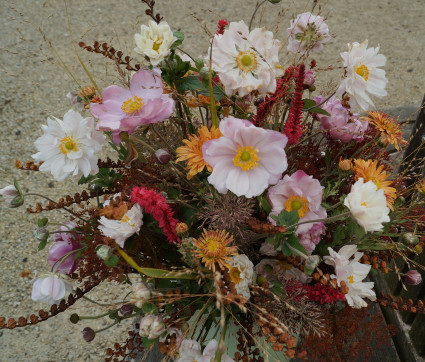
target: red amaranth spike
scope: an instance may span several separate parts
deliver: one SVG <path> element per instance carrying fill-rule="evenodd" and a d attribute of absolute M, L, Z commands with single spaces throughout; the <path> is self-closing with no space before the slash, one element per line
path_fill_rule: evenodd
<path fill-rule="evenodd" d="M 224 19 L 220 19 L 218 23 L 217 28 L 216 34 L 219 35 L 219 34 L 222 35 L 224 33 L 225 29 L 225 28 L 228 24 L 228 21 Z"/>
<path fill-rule="evenodd" d="M 131 192 L 131 198 L 132 202 L 137 203 L 143 208 L 144 212 L 152 215 L 159 224 L 159 226 L 163 231 L 170 243 L 181 241 L 177 236 L 175 229 L 177 224 L 179 221 L 173 217 L 174 212 L 167 203 L 165 198 L 156 192 L 144 187 L 134 187 Z"/>

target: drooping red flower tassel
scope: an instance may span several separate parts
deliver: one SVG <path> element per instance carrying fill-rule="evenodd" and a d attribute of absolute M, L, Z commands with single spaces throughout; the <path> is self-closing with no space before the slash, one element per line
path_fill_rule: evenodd
<path fill-rule="evenodd" d="M 165 198 L 153 190 L 148 189 L 144 187 L 134 187 L 131 192 L 131 201 L 138 204 L 143 208 L 144 212 L 152 215 L 158 223 L 160 228 L 162 229 L 168 240 L 171 243 L 180 241 L 175 231 L 178 220 L 173 217 L 174 212 L 167 203 Z"/>
<path fill-rule="evenodd" d="M 228 24 L 228 21 L 224 19 L 220 19 L 218 23 L 216 34 L 221 34 L 222 36 L 223 32 L 224 34 L 225 28 Z"/>
<path fill-rule="evenodd" d="M 338 290 L 322 284 L 318 283 L 312 286 L 310 285 L 304 285 L 304 288 L 307 292 L 307 296 L 310 300 L 318 302 L 321 304 L 334 303 L 338 300 L 345 300 L 345 295 Z"/>
<path fill-rule="evenodd" d="M 274 94 L 270 96 L 266 96 L 263 102 L 258 106 L 257 110 L 257 114 L 252 117 L 252 123 L 258 127 L 262 126 L 266 118 L 269 114 L 273 107 L 277 102 L 285 97 L 290 86 L 291 82 L 290 82 L 294 76 L 294 68 L 291 66 L 286 69 L 284 76 L 276 81 L 276 90 Z"/>
<path fill-rule="evenodd" d="M 294 93 L 292 99 L 292 104 L 289 115 L 284 128 L 284 132 L 288 139 L 288 144 L 291 145 L 296 144 L 299 140 L 302 134 L 302 127 L 301 123 L 303 107 L 302 96 L 303 92 L 304 80 L 305 66 L 304 64 L 300 64 L 297 69 L 298 71 L 296 80 Z"/>

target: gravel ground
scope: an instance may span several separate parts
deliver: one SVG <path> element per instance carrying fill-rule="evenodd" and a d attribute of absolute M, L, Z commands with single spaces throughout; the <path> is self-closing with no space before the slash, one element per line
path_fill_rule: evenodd
<path fill-rule="evenodd" d="M 0 125 L 6 137 L 1 139 L 0 170 L 0 187 L 10 184 L 15 176 L 26 191 L 37 191 L 55 198 L 78 190 L 72 181 L 54 182 L 48 175 L 18 171 L 14 167 L 14 159 L 29 160 L 35 151 L 33 141 L 41 135 L 40 125 L 44 123 L 48 115 L 60 117 L 70 108 L 66 95 L 75 85 L 59 65 L 59 56 L 81 84 L 88 84 L 88 80 L 78 62 L 72 47 L 64 2 L 50 0 L 1 0 L 0 5 L 0 70 Z M 346 43 L 368 39 L 371 46 L 381 46 L 381 52 L 387 56 L 388 97 L 376 102 L 377 107 L 394 107 L 407 104 L 417 104 L 421 101 L 425 87 L 424 37 L 420 25 L 425 17 L 425 3 L 421 0 L 374 1 L 366 0 L 323 0 L 322 13 L 328 16 L 327 23 L 332 33 L 337 35 L 316 58 L 321 69 L 331 64 L 339 65 L 339 53 L 346 50 Z M 66 312 L 37 326 L 0 331 L 1 361 L 101 361 L 104 348 L 124 340 L 126 325 L 108 330 L 89 344 L 82 342 L 81 331 L 86 324 L 71 325 L 68 320 L 70 313 L 77 312 L 86 315 L 93 314 L 100 309 L 80 300 L 76 305 Z M 10 210 L 0 203 L 0 314 L 6 317 L 28 315 L 46 306 L 31 301 L 31 279 L 37 271 L 47 270 L 46 252 L 37 252 L 37 244 L 32 236 L 37 217 L 26 214 L 23 208 Z M 90 43 L 96 40 L 105 41 L 133 56 L 133 35 L 147 19 L 143 14 L 144 6 L 137 0 L 73 0 L 69 8 L 69 14 L 74 40 Z M 207 36 L 195 16 L 213 32 L 219 17 L 237 21 L 243 19 L 248 22 L 256 1 L 190 0 L 157 0 L 157 9 L 175 30 L 180 29 L 185 35 L 184 48 L 195 56 L 205 53 Z M 309 1 L 299 1 L 283 1 L 283 5 L 268 5 L 262 15 L 262 23 L 283 38 L 291 16 L 309 9 Z M 102 88 L 117 79 L 114 65 L 95 55 L 79 52 Z M 114 285 L 101 285 L 89 294 L 92 299 L 100 300 L 106 296 L 123 295 L 124 291 Z M 320 74 L 323 85 L 332 78 L 338 80 L 340 69 Z M 48 216 L 53 221 L 64 222 L 66 215 L 52 212 Z M 106 320 L 89 324 L 96 329 L 106 325 Z M 19 276 L 24 269 L 32 271 L 28 279 Z M 283 51 L 282 64 L 291 56 Z M 277 9 L 282 9 L 280 16 Z"/>

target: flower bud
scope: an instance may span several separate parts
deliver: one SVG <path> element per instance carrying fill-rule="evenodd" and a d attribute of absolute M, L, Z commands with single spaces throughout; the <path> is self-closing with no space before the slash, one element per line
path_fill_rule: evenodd
<path fill-rule="evenodd" d="M 78 323 L 80 319 L 78 315 L 79 314 L 73 313 L 70 317 L 70 319 L 71 323 L 76 324 Z"/>
<path fill-rule="evenodd" d="M 409 270 L 404 276 L 406 284 L 415 286 L 420 284 L 422 280 L 421 274 L 417 271 L 415 270 Z"/>
<path fill-rule="evenodd" d="M 185 223 L 178 223 L 176 226 L 175 230 L 178 236 L 180 236 L 188 231 L 188 225 Z"/>
<path fill-rule="evenodd" d="M 170 160 L 171 159 L 171 155 L 167 150 L 163 149 L 159 149 L 155 152 L 155 156 L 159 163 L 163 164 L 167 164 Z"/>
<path fill-rule="evenodd" d="M 199 72 L 200 77 L 204 80 L 209 80 L 209 72 L 210 72 L 208 67 L 202 67 Z"/>
<path fill-rule="evenodd" d="M 339 168 L 344 171 L 349 171 L 352 167 L 352 161 L 347 159 L 342 159 L 342 156 L 339 161 Z"/>
<path fill-rule="evenodd" d="M 87 342 L 91 342 L 95 337 L 95 332 L 92 328 L 88 327 L 86 327 L 85 329 L 84 327 L 82 334 L 83 332 L 83 339 Z"/>
<path fill-rule="evenodd" d="M 257 279 L 257 283 L 260 287 L 261 286 L 268 281 L 267 280 L 264 276 L 258 276 Z"/>
<path fill-rule="evenodd" d="M 152 315 L 148 315 L 144 317 L 143 317 L 140 323 L 139 335 L 142 337 L 145 337 L 151 340 L 157 338 L 166 330 L 165 325 L 161 317 L 159 316 Z"/>
<path fill-rule="evenodd" d="M 419 241 L 419 239 L 414 233 L 408 232 L 406 233 L 404 233 L 401 238 L 402 242 L 407 245 L 417 245 Z"/>
<path fill-rule="evenodd" d="M 24 199 L 22 194 L 19 191 L 14 185 L 9 185 L 4 188 L 0 190 L 0 195 L 2 195 L 7 205 L 11 208 L 15 208 L 20 206 L 24 203 Z"/>
<path fill-rule="evenodd" d="M 140 282 L 134 282 L 132 288 L 133 292 L 131 297 L 130 302 L 137 306 L 139 308 L 141 308 L 144 303 L 150 299 L 152 294 L 150 290 L 144 283 Z"/>
<path fill-rule="evenodd" d="M 306 71 L 305 69 L 304 80 L 304 86 L 307 88 L 311 88 L 313 85 L 315 81 L 315 77 L 313 72 L 311 69 L 307 69 Z"/>
<path fill-rule="evenodd" d="M 49 234 L 48 230 L 44 227 L 39 227 L 34 231 L 34 235 L 36 239 L 36 240 L 40 241 L 44 241 L 48 239 Z"/>
<path fill-rule="evenodd" d="M 129 304 L 127 304 L 123 305 L 120 309 L 120 313 L 124 316 L 128 316 L 131 315 L 133 311 L 133 307 Z"/>
<path fill-rule="evenodd" d="M 281 0 L 268 0 L 269 2 L 273 4 L 277 4 L 281 2 Z"/>
<path fill-rule="evenodd" d="M 417 254 L 421 254 L 423 250 L 422 246 L 418 245 L 417 244 L 414 248 L 414 249 Z"/>
<path fill-rule="evenodd" d="M 96 253 L 99 258 L 103 260 L 105 260 L 109 259 L 112 255 L 112 248 L 107 245 L 101 245 L 101 246 L 96 248 Z"/>
<path fill-rule="evenodd" d="M 305 268 L 309 270 L 314 271 L 314 270 L 321 261 L 321 260 L 320 256 L 316 255 L 310 255 L 312 256 L 308 256 L 305 263 Z"/>

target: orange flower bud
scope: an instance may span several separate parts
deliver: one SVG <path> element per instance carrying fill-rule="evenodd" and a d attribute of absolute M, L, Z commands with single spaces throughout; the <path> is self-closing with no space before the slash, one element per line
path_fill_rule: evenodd
<path fill-rule="evenodd" d="M 344 171 L 349 171 L 352 167 L 352 161 L 348 159 L 342 159 L 342 157 L 340 157 L 339 164 L 339 168 Z"/>

